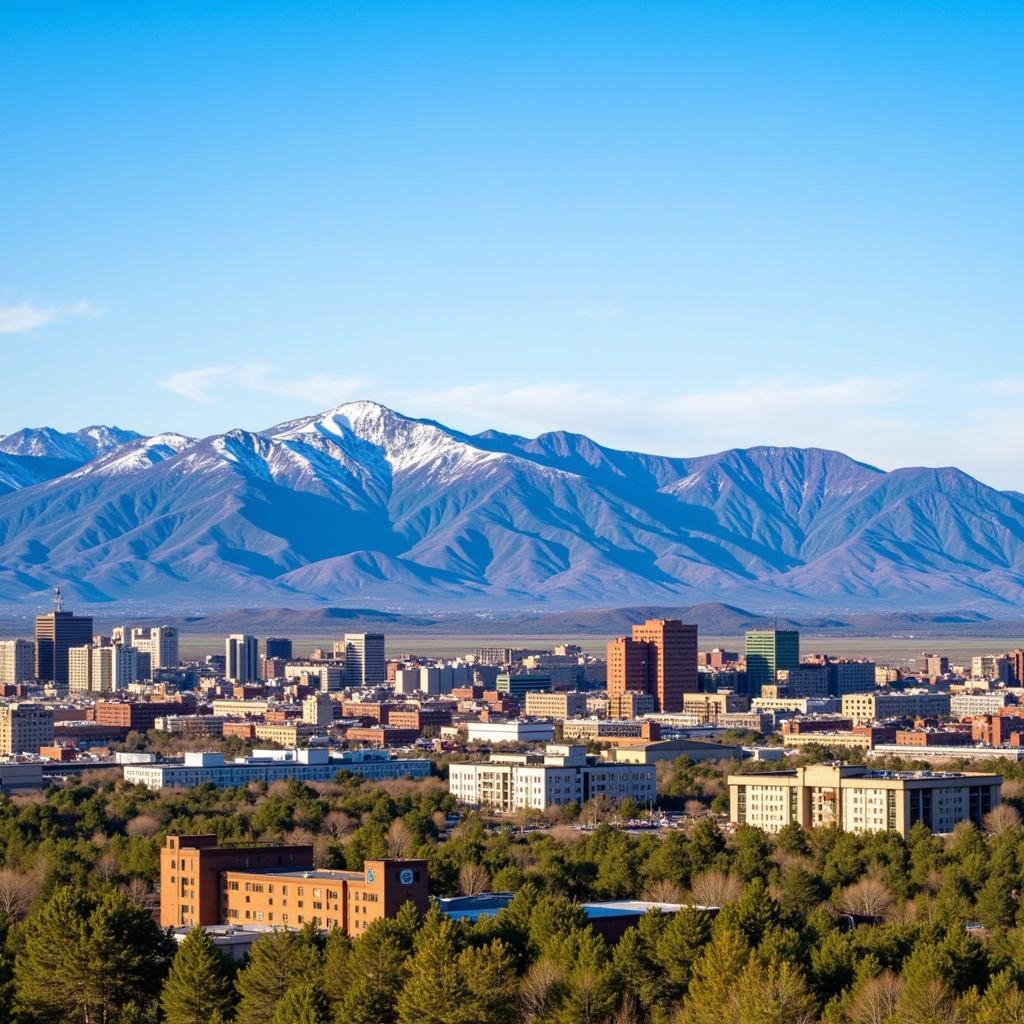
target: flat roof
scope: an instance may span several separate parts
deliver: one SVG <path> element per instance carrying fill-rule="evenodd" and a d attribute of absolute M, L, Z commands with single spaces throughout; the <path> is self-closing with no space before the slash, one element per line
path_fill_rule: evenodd
<path fill-rule="evenodd" d="M 281 877 L 310 880 L 339 881 L 365 881 L 365 872 L 321 869 L 307 869 L 260 867 L 253 868 L 228 868 L 224 870 L 236 873 L 266 875 L 271 874 Z"/>

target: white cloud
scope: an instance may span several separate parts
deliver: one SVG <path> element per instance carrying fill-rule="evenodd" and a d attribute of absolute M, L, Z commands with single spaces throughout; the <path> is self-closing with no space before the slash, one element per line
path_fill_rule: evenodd
<path fill-rule="evenodd" d="M 161 387 L 191 401 L 209 405 L 216 404 L 216 393 L 219 388 L 247 391 L 298 399 L 316 408 L 338 404 L 353 397 L 370 382 L 360 378 L 335 376 L 319 373 L 303 378 L 292 378 L 285 376 L 272 365 L 261 363 L 210 366 L 178 372 L 159 382 Z"/>
<path fill-rule="evenodd" d="M 0 334 L 15 334 L 24 333 L 70 318 L 90 318 L 102 315 L 105 310 L 87 301 L 83 300 L 69 305 L 40 306 L 28 301 L 12 304 L 0 305 Z"/>

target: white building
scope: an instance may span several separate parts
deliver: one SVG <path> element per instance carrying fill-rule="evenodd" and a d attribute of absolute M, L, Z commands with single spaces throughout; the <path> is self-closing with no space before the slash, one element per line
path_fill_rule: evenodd
<path fill-rule="evenodd" d="M 225 678 L 240 683 L 255 682 L 259 680 L 258 640 L 255 636 L 248 634 L 232 634 L 225 639 Z"/>
<path fill-rule="evenodd" d="M 387 681 L 384 633 L 353 633 L 345 635 L 345 681 L 348 686 L 361 687 Z"/>
<path fill-rule="evenodd" d="M 501 743 L 550 743 L 554 738 L 554 724 L 549 721 L 513 720 L 494 722 L 466 722 L 466 736 L 468 742 Z"/>
<path fill-rule="evenodd" d="M 137 649 L 119 644 L 85 645 L 69 648 L 69 693 L 105 693 L 123 691 L 139 679 L 139 655 Z"/>
<path fill-rule="evenodd" d="M 255 750 L 253 756 L 229 761 L 221 753 L 186 753 L 183 763 L 167 763 L 155 765 L 126 765 L 123 770 L 125 781 L 155 790 L 167 787 L 193 787 L 208 783 L 220 788 L 243 786 L 253 782 L 270 783 L 283 780 L 295 780 L 300 782 L 331 781 L 338 772 L 348 772 L 373 780 L 427 777 L 431 770 L 431 761 L 427 759 L 398 759 L 386 751 L 368 749 L 336 753 L 320 747 L 283 750 Z"/>
<path fill-rule="evenodd" d="M 844 831 L 859 832 L 897 831 L 905 837 L 918 820 L 935 832 L 947 833 L 964 820 L 980 825 L 985 814 L 1000 802 L 1001 776 L 975 773 L 875 771 L 863 766 L 818 764 L 792 770 L 729 776 L 730 818 L 734 824 L 747 824 L 775 833 L 791 822 L 807 827 L 836 827 Z"/>
<path fill-rule="evenodd" d="M 472 670 L 467 666 L 440 666 L 420 667 L 419 672 L 419 689 L 423 694 L 435 696 L 449 694 L 456 687 L 470 685 L 472 681 Z"/>
<path fill-rule="evenodd" d="M 986 692 L 964 692 L 952 694 L 950 698 L 950 714 L 957 717 L 963 717 L 987 714 L 996 714 L 1002 709 L 1012 704 L 1011 695 L 1004 690 L 994 690 Z"/>
<path fill-rule="evenodd" d="M 53 727 L 54 717 L 51 709 L 40 704 L 22 702 L 0 706 L 0 755 L 22 754 L 27 753 L 36 754 L 41 746 L 52 744 L 54 733 Z"/>
<path fill-rule="evenodd" d="M 334 722 L 334 716 L 335 702 L 327 692 L 321 692 L 304 699 L 302 706 L 302 717 L 304 722 L 318 727 L 329 726 Z"/>
<path fill-rule="evenodd" d="M 175 627 L 167 625 L 155 627 L 132 627 L 130 644 L 142 653 L 149 655 L 151 672 L 158 669 L 177 668 L 180 663 L 179 650 L 179 633 Z"/>
<path fill-rule="evenodd" d="M 0 684 L 19 684 L 32 680 L 34 676 L 35 643 L 24 639 L 0 640 Z"/>
<path fill-rule="evenodd" d="M 296 682 L 300 685 L 312 686 L 324 693 L 338 692 L 342 689 L 344 672 L 341 665 L 333 664 L 308 664 L 290 663 L 285 665 L 284 674 L 286 679 Z"/>
<path fill-rule="evenodd" d="M 865 724 L 890 718 L 949 715 L 950 711 L 950 694 L 925 690 L 908 690 L 904 691 L 847 694 L 842 697 L 841 710 L 842 715 L 851 719 L 854 725 Z"/>
<path fill-rule="evenodd" d="M 418 692 L 420 688 L 420 669 L 400 667 L 396 670 L 394 687 L 396 693 L 406 695 L 412 694 Z"/>
<path fill-rule="evenodd" d="M 655 765 L 615 763 L 588 756 L 583 746 L 550 744 L 544 754 L 493 754 L 487 763 L 452 764 L 449 768 L 449 788 L 451 795 L 465 805 L 488 807 L 504 812 L 526 809 L 544 810 L 549 807 L 573 803 L 582 804 L 599 796 L 618 802 L 628 797 L 644 804 L 653 804 L 655 796 Z"/>

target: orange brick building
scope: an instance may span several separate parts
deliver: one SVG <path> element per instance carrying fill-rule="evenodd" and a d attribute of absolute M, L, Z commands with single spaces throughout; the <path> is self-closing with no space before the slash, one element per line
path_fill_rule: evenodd
<path fill-rule="evenodd" d="M 695 693 L 699 691 L 697 635 L 697 627 L 671 619 L 651 620 L 632 627 L 632 637 L 618 637 L 607 645 L 607 686 L 612 716 L 620 715 L 619 707 L 628 693 L 647 693 L 654 698 L 656 710 L 664 712 L 682 711 L 684 693 Z"/>
<path fill-rule="evenodd" d="M 288 846 L 218 847 L 215 835 L 183 836 L 171 835 L 161 851 L 161 927 L 226 924 L 257 924 L 297 930 L 310 921 L 326 931 L 336 927 L 351 937 L 359 934 L 374 920 L 392 916 L 409 900 L 423 913 L 428 906 L 428 874 L 425 860 L 367 860 L 363 871 L 316 870 L 313 866 L 312 846 Z"/>

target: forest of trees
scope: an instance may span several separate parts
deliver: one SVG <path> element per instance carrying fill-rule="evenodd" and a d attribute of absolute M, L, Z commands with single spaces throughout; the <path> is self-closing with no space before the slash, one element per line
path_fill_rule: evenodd
<path fill-rule="evenodd" d="M 863 836 L 790 827 L 775 837 L 745 826 L 727 837 L 708 815 L 667 834 L 630 835 L 606 823 L 584 832 L 557 820 L 538 832 L 490 826 L 472 814 L 450 829 L 451 800 L 440 781 L 368 784 L 346 776 L 327 784 L 152 792 L 101 776 L 32 795 L 0 798 L 0 1024 L 157 1024 L 286 1024 L 818 1024 L 1011 1024 L 1024 1021 L 1024 830 L 1016 801 L 1019 781 L 1007 783 L 1008 801 L 989 815 L 982 830 L 966 823 L 946 838 L 917 825 L 907 840 L 891 833 Z M 339 934 L 273 933 L 258 939 L 246 964 L 228 964 L 200 929 L 178 944 L 153 923 L 159 849 L 167 832 L 215 832 L 225 843 L 270 839 L 313 843 L 319 864 L 358 869 L 366 856 L 426 856 L 435 895 L 502 889 L 517 893 L 507 909 L 473 924 L 452 921 L 433 909 L 422 919 L 411 906 L 352 941 Z M 670 916 L 652 911 L 611 947 L 589 926 L 580 901 L 638 897 L 722 908 L 717 915 L 691 908 Z M 720 768 L 679 763 L 661 782 L 681 803 L 706 807 L 722 796 Z"/>

